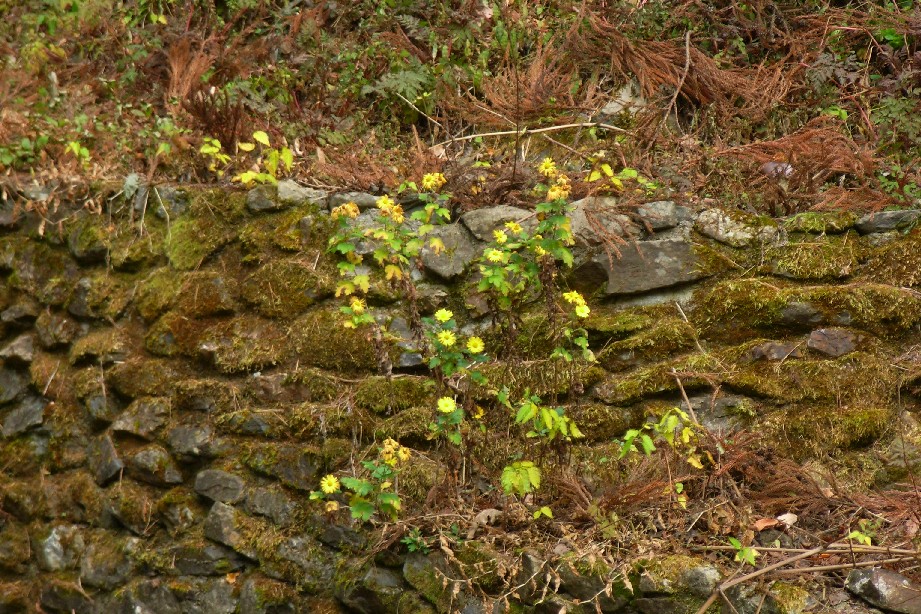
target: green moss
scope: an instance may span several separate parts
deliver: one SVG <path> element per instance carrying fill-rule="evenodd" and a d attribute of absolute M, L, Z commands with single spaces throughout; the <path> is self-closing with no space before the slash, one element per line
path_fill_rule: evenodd
<path fill-rule="evenodd" d="M 429 426 L 433 421 L 434 409 L 430 407 L 418 407 L 405 410 L 378 424 L 374 432 L 375 437 L 379 439 L 393 438 L 401 442 L 426 442 L 430 431 Z"/>
<path fill-rule="evenodd" d="M 314 258 L 317 250 L 325 250 L 327 241 L 332 225 L 328 217 L 319 214 L 316 205 L 305 205 L 286 210 L 281 212 L 261 215 L 244 225 L 239 234 L 239 238 L 244 252 L 244 262 L 263 262 L 277 249 L 288 252 L 311 251 L 311 262 Z M 304 235 L 301 222 L 305 217 L 311 220 L 309 237 Z"/>
<path fill-rule="evenodd" d="M 239 316 L 227 321 L 222 321 L 209 328 L 203 335 L 198 350 L 212 356 L 215 364 L 221 371 L 228 373 L 258 369 L 277 364 L 289 356 L 288 338 L 284 330 L 272 321 L 250 316 Z"/>
<path fill-rule="evenodd" d="M 636 365 L 683 352 L 693 347 L 696 333 L 692 326 L 678 316 L 660 318 L 652 325 L 627 338 L 612 342 L 597 354 L 598 363 L 609 371 L 619 371 Z"/>
<path fill-rule="evenodd" d="M 343 387 L 336 378 L 318 369 L 306 368 L 290 373 L 285 377 L 284 386 L 291 389 L 297 398 L 310 402 L 321 402 L 333 400 L 341 393 Z"/>
<path fill-rule="evenodd" d="M 865 255 L 865 250 L 856 233 L 852 232 L 840 237 L 830 237 L 812 238 L 802 241 L 769 248 L 766 253 L 766 258 L 771 264 L 771 269 L 774 274 L 784 277 L 801 280 L 843 279 L 852 275 Z"/>
<path fill-rule="evenodd" d="M 128 346 L 121 332 L 115 328 L 107 328 L 91 332 L 73 343 L 69 355 L 69 360 L 71 365 L 87 359 L 96 362 L 111 362 L 122 359 L 126 356 Z"/>
<path fill-rule="evenodd" d="M 94 317 L 113 321 L 121 315 L 131 301 L 133 282 L 123 276 L 114 275 L 107 271 L 97 271 L 81 279 L 78 283 L 75 291 L 68 302 L 68 310 L 73 314 L 84 317 Z"/>
<path fill-rule="evenodd" d="M 274 260 L 264 265 L 246 279 L 242 285 L 243 297 L 263 315 L 270 317 L 293 317 L 319 301 L 332 296 L 338 275 L 330 260 L 310 261 L 304 258 L 291 258 L 280 260 Z"/>
<path fill-rule="evenodd" d="M 434 406 L 434 383 L 431 379 L 424 377 L 403 376 L 390 378 L 382 377 L 370 377 L 363 380 L 357 387 L 355 391 L 355 401 L 358 406 L 379 413 L 393 413 L 417 406 Z"/>
<path fill-rule="evenodd" d="M 287 409 L 285 415 L 287 430 L 295 436 L 309 441 L 321 436 L 358 437 L 364 434 L 374 433 L 378 422 L 369 412 L 356 407 L 348 406 L 344 404 L 314 403 L 307 402 Z"/>
<path fill-rule="evenodd" d="M 585 436 L 584 442 L 589 443 L 609 441 L 623 435 L 629 428 L 637 428 L 643 424 L 645 416 L 642 411 L 636 407 L 621 408 L 597 403 L 583 404 L 567 409 L 567 413 L 576 423 Z"/>
<path fill-rule="evenodd" d="M 799 614 L 805 611 L 811 599 L 809 591 L 802 587 L 793 585 L 782 581 L 776 581 L 771 585 L 770 594 L 774 599 L 776 604 L 776 611 L 780 614 Z"/>
<path fill-rule="evenodd" d="M 585 319 L 583 325 L 588 332 L 593 343 L 597 341 L 605 341 L 609 339 L 619 339 L 646 329 L 654 323 L 654 318 L 640 309 L 618 310 L 604 306 L 599 306 L 591 311 L 589 317 Z"/>
<path fill-rule="evenodd" d="M 827 403 L 808 406 L 808 410 L 802 405 L 792 406 L 772 414 L 765 425 L 781 449 L 798 460 L 811 455 L 835 454 L 847 449 L 867 446 L 881 437 L 894 417 L 895 411 L 891 408 L 859 404 L 849 406 Z"/>
<path fill-rule="evenodd" d="M 921 228 L 915 228 L 906 236 L 877 248 L 872 255 L 865 269 L 862 273 L 862 277 L 875 282 L 888 284 L 896 286 L 915 287 L 921 284 Z"/>
<path fill-rule="evenodd" d="M 198 318 L 226 314 L 234 312 L 236 305 L 235 299 L 237 292 L 235 281 L 228 276 L 216 271 L 191 272 L 183 278 L 176 307 L 178 311 L 189 317 Z"/>
<path fill-rule="evenodd" d="M 288 330 L 288 342 L 295 352 L 301 364 L 337 371 L 373 371 L 377 369 L 378 359 L 373 345 L 367 337 L 368 329 L 347 329 L 342 326 L 343 319 L 338 310 L 331 308 L 321 308 L 305 314 L 292 322 Z M 391 356 L 395 363 L 396 352 Z"/>
<path fill-rule="evenodd" d="M 410 462 L 403 466 L 399 478 L 399 487 L 401 496 L 405 502 L 411 502 L 420 506 L 425 503 L 433 487 L 438 483 L 439 477 L 443 476 L 444 469 L 435 462 L 418 454 L 414 454 Z"/>
<path fill-rule="evenodd" d="M 173 303 L 183 283 L 183 277 L 181 273 L 177 273 L 167 268 L 161 268 L 155 270 L 142 281 L 138 286 L 134 304 L 139 313 L 146 321 L 150 322 L 169 309 Z"/>
<path fill-rule="evenodd" d="M 130 359 L 114 366 L 106 373 L 107 379 L 115 390 L 121 394 L 130 398 L 135 398 L 141 396 L 164 396 L 172 393 L 179 374 L 170 361 L 155 359 Z M 96 370 L 97 376 L 100 371 Z"/>
<path fill-rule="evenodd" d="M 108 223 L 105 217 L 99 215 L 85 214 L 74 217 L 73 221 L 65 225 L 64 231 L 68 236 L 68 245 L 75 256 L 79 258 L 90 257 L 97 257 L 104 258 L 110 247 L 110 233 L 106 228 Z"/>
<path fill-rule="evenodd" d="M 854 227 L 858 218 L 857 214 L 851 211 L 837 211 L 833 212 L 804 212 L 790 217 L 782 221 L 783 228 L 789 232 L 798 232 L 818 234 L 829 234 L 842 233 Z"/>
<path fill-rule="evenodd" d="M 522 362 L 518 361 L 506 361 L 486 363 L 480 369 L 492 386 L 478 386 L 473 393 L 480 399 L 490 399 L 494 397 L 492 391 L 498 383 L 508 387 L 512 399 L 520 398 L 528 391 L 541 397 L 546 402 L 551 402 L 555 398 L 575 390 L 581 391 L 590 387 L 604 378 L 605 374 L 604 370 L 596 364 L 577 361 L 567 362 L 561 359 L 546 359 Z"/>
<path fill-rule="evenodd" d="M 676 393 L 680 390 L 672 371 L 704 374 L 722 370 L 717 358 L 713 355 L 697 353 L 657 364 L 622 375 L 611 375 L 598 386 L 595 392 L 596 396 L 606 403 L 616 405 L 627 405 L 646 398 L 666 393 Z M 709 381 L 700 376 L 682 378 L 682 383 L 687 391 L 710 386 Z"/>
<path fill-rule="evenodd" d="M 180 270 L 189 270 L 197 268 L 210 255 L 234 239 L 236 235 L 235 225 L 245 212 L 245 195 L 224 190 L 200 191 L 193 195 L 188 212 L 172 223 L 164 242 L 166 254 L 172 266 Z"/>

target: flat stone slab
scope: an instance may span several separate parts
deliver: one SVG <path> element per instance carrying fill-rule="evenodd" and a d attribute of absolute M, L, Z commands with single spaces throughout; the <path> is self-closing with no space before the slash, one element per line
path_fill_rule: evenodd
<path fill-rule="evenodd" d="M 494 241 L 493 231 L 503 229 L 507 222 L 520 222 L 525 229 L 531 231 L 536 225 L 536 218 L 532 216 L 532 212 L 520 208 L 507 205 L 499 205 L 499 206 L 477 209 L 463 214 L 460 218 L 461 222 L 465 225 L 476 238 L 482 241 L 490 242 Z"/>
<path fill-rule="evenodd" d="M 698 258 L 691 244 L 680 240 L 656 240 L 640 242 L 622 249 L 620 258 L 613 257 L 609 259 L 607 253 L 601 252 L 592 258 L 591 264 L 607 272 L 607 282 L 604 289 L 605 295 L 623 295 L 640 293 L 695 281 L 705 278 L 708 274 L 700 270 Z"/>
<path fill-rule="evenodd" d="M 918 221 L 921 216 L 921 210 L 913 209 L 912 210 L 890 211 L 883 211 L 869 214 L 862 217 L 855 224 L 856 229 L 862 234 L 878 233 L 896 230 L 901 230 L 907 228 Z"/>
<path fill-rule="evenodd" d="M 739 248 L 748 246 L 755 241 L 766 242 L 774 239 L 778 232 L 776 227 L 771 225 L 756 225 L 747 222 L 743 213 L 735 215 L 719 209 L 708 209 L 698 216 L 695 226 L 696 230 L 705 236 L 730 246 Z M 752 216 L 752 223 L 757 219 Z"/>
<path fill-rule="evenodd" d="M 435 227 L 426 237 L 426 245 L 421 251 L 422 263 L 426 270 L 444 279 L 449 280 L 463 274 L 470 263 L 480 255 L 482 250 L 481 246 L 462 224 L 455 223 Z M 444 250 L 437 254 L 429 245 L 428 238 L 440 238 L 444 245 Z"/>
<path fill-rule="evenodd" d="M 857 349 L 860 342 L 864 340 L 864 336 L 849 330 L 837 328 L 825 328 L 812 331 L 807 342 L 809 348 L 832 357 L 838 357 L 849 353 Z"/>
<path fill-rule="evenodd" d="M 895 572 L 883 569 L 854 569 L 848 575 L 846 582 L 847 590 L 874 606 L 893 612 L 904 614 L 921 614 L 921 586 L 914 583 L 906 577 Z"/>

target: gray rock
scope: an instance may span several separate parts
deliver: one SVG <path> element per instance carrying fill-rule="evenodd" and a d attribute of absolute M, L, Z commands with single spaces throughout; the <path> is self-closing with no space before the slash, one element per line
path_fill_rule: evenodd
<path fill-rule="evenodd" d="M 114 607 L 114 611 L 126 614 L 182 614 L 182 608 L 177 598 L 169 589 L 167 584 L 158 578 L 141 580 L 119 591 L 116 596 Z M 76 610 L 80 612 L 85 610 Z"/>
<path fill-rule="evenodd" d="M 696 221 L 695 228 L 702 234 L 719 242 L 735 247 L 746 247 L 755 241 L 766 242 L 773 240 L 777 235 L 778 231 L 775 225 L 765 225 L 761 219 L 750 219 L 746 216 L 738 212 L 731 214 L 719 209 L 708 209 L 699 214 Z"/>
<path fill-rule="evenodd" d="M 606 253 L 598 253 L 588 262 L 577 268 L 572 276 L 573 282 L 577 286 L 597 281 L 606 282 L 603 290 L 605 295 L 619 295 L 640 293 L 673 286 L 703 279 L 708 275 L 700 270 L 698 258 L 691 244 L 684 241 L 666 240 L 641 241 L 634 246 L 623 249 L 621 258 L 609 258 Z M 588 291 L 593 291 L 597 288 L 584 288 Z"/>
<path fill-rule="evenodd" d="M 688 399 L 691 403 L 698 420 L 710 431 L 716 433 L 726 433 L 736 431 L 744 425 L 746 419 L 753 415 L 756 409 L 752 400 L 743 396 L 726 394 L 721 392 L 715 399 L 712 394 L 693 396 Z M 688 412 L 688 406 L 683 399 L 675 402 L 683 410 Z"/>
<path fill-rule="evenodd" d="M 76 583 L 54 579 L 43 584 L 39 600 L 42 611 L 69 613 L 88 613 L 94 611 L 92 599 Z"/>
<path fill-rule="evenodd" d="M 848 591 L 874 606 L 890 611 L 902 614 L 921 614 L 921 586 L 913 582 L 903 575 L 889 570 L 877 568 L 869 569 L 853 569 L 848 575 L 846 582 L 846 587 Z"/>
<path fill-rule="evenodd" d="M 353 528 L 333 523 L 327 523 L 324 527 L 319 539 L 322 543 L 338 550 L 348 549 L 349 550 L 360 551 L 366 544 L 366 540 L 364 536 Z"/>
<path fill-rule="evenodd" d="M 921 210 L 883 211 L 869 214 L 862 217 L 855 224 L 856 229 L 862 234 L 879 233 L 896 230 L 904 230 L 913 226 L 921 215 Z"/>
<path fill-rule="evenodd" d="M 31 428 L 42 424 L 44 411 L 48 404 L 43 398 L 35 396 L 28 396 L 17 404 L 4 418 L 2 428 L 2 433 L 3 437 L 10 437 L 26 431 Z"/>
<path fill-rule="evenodd" d="M 246 203 L 247 207 L 251 212 L 256 213 L 278 211 L 282 210 L 290 206 L 291 202 L 283 202 L 278 199 L 276 187 L 272 185 L 263 185 L 251 189 L 247 194 Z"/>
<path fill-rule="evenodd" d="M 279 562 L 287 562 L 299 568 L 297 574 L 292 578 L 290 572 L 279 575 L 289 580 L 295 579 L 308 593 L 321 593 L 326 591 L 334 579 L 337 573 L 337 557 L 328 550 L 323 548 L 314 539 L 307 537 L 292 537 L 281 542 L 276 550 L 274 559 Z M 272 570 L 266 568 L 267 574 Z"/>
<path fill-rule="evenodd" d="M 22 566 L 31 559 L 32 553 L 28 531 L 24 527 L 14 523 L 7 523 L 0 531 L 0 570 L 16 573 L 22 572 Z"/>
<path fill-rule="evenodd" d="M 666 230 L 674 227 L 683 222 L 688 222 L 692 220 L 693 216 L 691 210 L 685 207 L 678 205 L 672 201 L 657 201 L 640 205 L 637 209 L 638 214 L 653 231 L 657 231 Z"/>
<path fill-rule="evenodd" d="M 81 331 L 80 325 L 67 315 L 45 311 L 40 314 L 35 322 L 35 329 L 40 344 L 47 349 L 55 349 L 70 344 Z"/>
<path fill-rule="evenodd" d="M 0 322 L 24 326 L 30 324 L 38 317 L 40 310 L 39 304 L 35 301 L 28 297 L 20 297 L 17 302 L 0 312 Z"/>
<path fill-rule="evenodd" d="M 764 360 L 771 361 L 779 361 L 794 358 L 802 358 L 802 353 L 799 349 L 800 343 L 768 341 L 754 346 L 747 351 L 744 356 L 745 360 L 754 361 Z"/>
<path fill-rule="evenodd" d="M 112 431 L 128 433 L 147 440 L 152 440 L 156 434 L 166 423 L 169 418 L 171 410 L 170 399 L 161 397 L 142 397 L 132 402 L 111 425 Z"/>
<path fill-rule="evenodd" d="M 224 471 L 208 469 L 200 472 L 196 475 L 194 486 L 195 492 L 211 500 L 230 504 L 235 503 L 243 498 L 246 484 L 243 479 L 238 476 Z"/>
<path fill-rule="evenodd" d="M 124 463 L 119 457 L 111 438 L 107 433 L 92 441 L 87 449 L 87 464 L 92 473 L 97 484 L 101 486 L 121 473 L 124 467 Z"/>
<path fill-rule="evenodd" d="M 838 357 L 847 354 L 856 350 L 865 337 L 858 333 L 844 329 L 834 328 L 825 328 L 811 331 L 807 344 L 809 348 L 826 355 L 833 357 Z"/>
<path fill-rule="evenodd" d="M 287 179 L 278 182 L 277 189 L 277 194 L 279 201 L 296 206 L 312 204 L 322 207 L 326 206 L 329 196 L 327 191 L 301 186 L 293 180 Z"/>
<path fill-rule="evenodd" d="M 493 230 L 503 230 L 505 223 L 513 221 L 518 222 L 527 230 L 532 230 L 536 225 L 536 218 L 532 216 L 532 212 L 524 209 L 506 205 L 482 208 L 467 212 L 460 216 L 460 220 L 479 241 L 490 242 L 494 241 Z"/>
<path fill-rule="evenodd" d="M 185 595 L 181 605 L 184 614 L 231 614 L 237 611 L 238 604 L 234 586 L 224 578 L 205 580 L 193 580 L 191 583 L 194 589 Z"/>
<path fill-rule="evenodd" d="M 154 445 L 140 450 L 129 459 L 128 468 L 132 476 L 141 481 L 157 486 L 167 486 L 182 483 L 183 477 L 168 452 L 160 446 Z"/>
<path fill-rule="evenodd" d="M 7 364 L 18 364 L 22 365 L 31 363 L 34 357 L 34 335 L 26 333 L 18 337 L 0 349 L 0 359 L 4 359 Z"/>
<path fill-rule="evenodd" d="M 126 540 L 105 532 L 101 532 L 91 539 L 84 551 L 80 561 L 80 580 L 83 585 L 104 590 L 111 590 L 124 584 L 134 570 L 134 564 L 129 554 L 132 548 L 130 544 L 136 539 Z"/>
<path fill-rule="evenodd" d="M 229 547 L 246 557 L 253 560 L 258 560 L 257 551 L 244 538 L 241 532 L 241 513 L 229 505 L 219 502 L 215 502 L 204 522 L 204 534 L 206 538 Z"/>
<path fill-rule="evenodd" d="M 117 417 L 122 411 L 122 404 L 115 396 L 100 389 L 88 393 L 83 399 L 84 406 L 93 420 L 102 423 L 109 423 Z"/>
<path fill-rule="evenodd" d="M 361 192 L 348 192 L 329 195 L 328 200 L 330 210 L 338 206 L 340 206 L 349 202 L 353 202 L 358 206 L 360 211 L 363 211 L 375 208 L 378 197 L 369 193 Z"/>
<path fill-rule="evenodd" d="M 274 524 L 281 526 L 287 526 L 291 524 L 296 507 L 293 501 L 281 491 L 267 488 L 258 488 L 252 490 L 246 498 L 245 509 L 250 513 L 271 518 Z"/>
<path fill-rule="evenodd" d="M 170 186 L 158 186 L 153 188 L 151 196 L 151 202 L 156 216 L 162 219 L 174 219 L 183 214 L 188 209 L 189 203 L 188 194 L 182 189 Z"/>
<path fill-rule="evenodd" d="M 641 237 L 644 231 L 627 215 L 617 211 L 617 199 L 612 197 L 589 197 L 572 203 L 572 209 L 569 215 L 570 219 L 570 226 L 577 246 L 588 247 L 600 245 L 612 236 L 623 238 Z M 603 232 L 599 234 L 596 225 L 602 228 Z"/>
<path fill-rule="evenodd" d="M 781 319 L 785 324 L 802 325 L 814 325 L 822 322 L 823 316 L 812 304 L 804 302 L 791 302 L 781 310 Z"/>
<path fill-rule="evenodd" d="M 177 570 L 184 575 L 205 576 L 220 576 L 243 568 L 245 562 L 243 558 L 232 550 L 221 545 L 208 543 L 202 546 L 195 541 L 192 545 L 181 545 L 171 550 L 170 556 Z"/>
<path fill-rule="evenodd" d="M 60 525 L 51 529 L 33 540 L 33 545 L 37 561 L 40 568 L 46 571 L 58 571 L 76 568 L 85 549 L 85 544 L 81 527 Z"/>
<path fill-rule="evenodd" d="M 213 430 L 208 426 L 178 426 L 170 430 L 167 437 L 169 446 L 179 461 L 190 462 L 198 458 L 206 458 L 215 456 L 219 447 L 214 440 Z"/>
<path fill-rule="evenodd" d="M 0 368 L 0 405 L 7 404 L 18 398 L 25 389 L 28 383 L 26 377 L 19 372 L 11 369 Z"/>
<path fill-rule="evenodd" d="M 710 596 L 722 579 L 721 573 L 714 567 L 706 565 L 689 568 L 682 575 L 682 579 L 689 592 L 697 597 L 706 598 Z"/>
<path fill-rule="evenodd" d="M 461 275 L 465 272 L 469 264 L 481 254 L 482 248 L 464 226 L 458 223 L 436 226 L 432 232 L 426 236 L 426 245 L 421 252 L 422 263 L 427 271 L 434 274 L 443 279 L 449 280 Z M 440 238 L 444 245 L 444 250 L 437 254 L 428 244 L 428 238 Z"/>
<path fill-rule="evenodd" d="M 597 603 L 602 613 L 609 613 L 620 612 L 628 601 L 625 591 L 619 591 L 613 590 L 611 596 L 605 595 L 605 589 L 609 583 L 608 579 L 592 575 L 581 575 L 571 564 L 561 564 L 558 570 L 560 577 L 562 590 L 579 599 L 593 604 Z M 623 588 L 622 584 L 616 577 L 611 579 L 612 588 Z"/>
<path fill-rule="evenodd" d="M 399 611 L 394 605 L 399 603 L 402 596 L 407 592 L 402 577 L 395 571 L 378 567 L 371 567 L 359 581 L 353 585 L 347 587 L 343 593 L 339 595 L 340 601 L 350 609 L 363 614 L 374 614 L 395 612 Z"/>

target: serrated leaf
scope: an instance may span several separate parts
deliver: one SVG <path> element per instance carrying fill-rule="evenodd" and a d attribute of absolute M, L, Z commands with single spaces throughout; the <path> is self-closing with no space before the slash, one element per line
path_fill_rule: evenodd
<path fill-rule="evenodd" d="M 355 496 L 350 501 L 351 518 L 367 521 L 372 517 L 375 511 L 375 507 L 368 501 L 360 497 Z"/>
<path fill-rule="evenodd" d="M 639 438 L 644 454 L 649 455 L 656 450 L 655 446 L 651 437 L 647 434 L 643 433 Z"/>
<path fill-rule="evenodd" d="M 262 131 L 257 131 L 253 133 L 253 139 L 257 142 L 269 148 L 270 144 L 269 138 L 266 132 Z"/>
<path fill-rule="evenodd" d="M 370 280 L 368 275 L 356 275 L 352 280 L 356 287 L 358 287 L 363 293 L 368 294 L 370 287 Z"/>
<path fill-rule="evenodd" d="M 385 274 L 387 280 L 395 279 L 400 280 L 403 278 L 403 272 L 398 266 L 391 264 L 385 266 Z"/>
<path fill-rule="evenodd" d="M 353 491 L 359 496 L 366 496 L 373 492 L 373 486 L 369 481 L 352 477 L 344 477 L 340 479 L 341 484 L 346 488 Z"/>

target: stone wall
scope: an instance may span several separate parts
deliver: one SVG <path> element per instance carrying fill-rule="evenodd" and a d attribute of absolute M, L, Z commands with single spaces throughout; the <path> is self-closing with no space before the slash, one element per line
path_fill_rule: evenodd
<path fill-rule="evenodd" d="M 335 262 L 323 253 L 330 230 L 328 207 L 353 199 L 370 218 L 373 195 L 331 195 L 284 182 L 246 194 L 169 188 L 142 190 L 129 201 L 104 195 L 112 209 L 100 215 L 60 209 L 39 237 L 37 218 L 0 208 L 0 611 L 89 612 L 364 612 L 493 611 L 485 599 L 464 591 L 453 599 L 442 583 L 443 558 L 408 555 L 397 545 L 371 563 L 359 556 L 370 535 L 349 525 L 347 515 L 329 520 L 306 499 L 322 474 L 346 468 L 353 454 L 388 436 L 419 450 L 433 448 L 426 436 L 434 402 L 393 289 L 377 283 L 370 296 L 390 330 L 406 338 L 391 349 L 396 379 L 377 376 L 378 356 L 361 334 L 339 326 Z M 917 367 L 921 302 L 921 233 L 914 228 L 921 211 L 882 212 L 872 216 L 809 213 L 782 220 L 714 209 L 695 211 L 666 201 L 646 204 L 631 215 L 611 211 L 605 198 L 577 202 L 572 218 L 577 263 L 566 283 L 591 296 L 592 314 L 586 325 L 599 363 L 581 372 L 580 395 L 545 362 L 516 367 L 509 381 L 545 394 L 566 394 L 568 409 L 587 436 L 573 457 L 591 468 L 591 456 L 650 414 L 683 402 L 672 370 L 679 372 L 699 418 L 711 429 L 751 428 L 794 459 L 829 459 L 865 487 L 899 481 L 920 458 L 917 447 L 896 454 L 892 427 L 901 410 L 915 410 L 921 372 Z M 439 229 L 446 253 L 425 252 L 417 283 L 423 311 L 449 306 L 470 330 L 484 329 L 482 302 L 471 289 L 471 264 L 496 228 L 529 212 L 505 206 L 466 213 L 459 222 Z M 650 569 L 633 596 L 619 589 L 601 599 L 603 611 L 665 611 L 689 595 L 702 601 L 720 573 L 691 560 L 676 574 Z M 594 568 L 568 566 L 561 573 L 555 611 L 600 592 L 609 578 Z M 429 453 L 401 476 L 408 504 L 420 506 L 438 476 L 437 455 Z M 537 309 L 523 315 L 522 353 L 541 355 L 538 341 L 545 319 Z M 471 541 L 461 554 L 482 565 L 494 560 Z M 540 570 L 541 557 L 526 555 L 521 568 Z M 537 601 L 536 593 L 522 592 L 523 603 Z"/>

